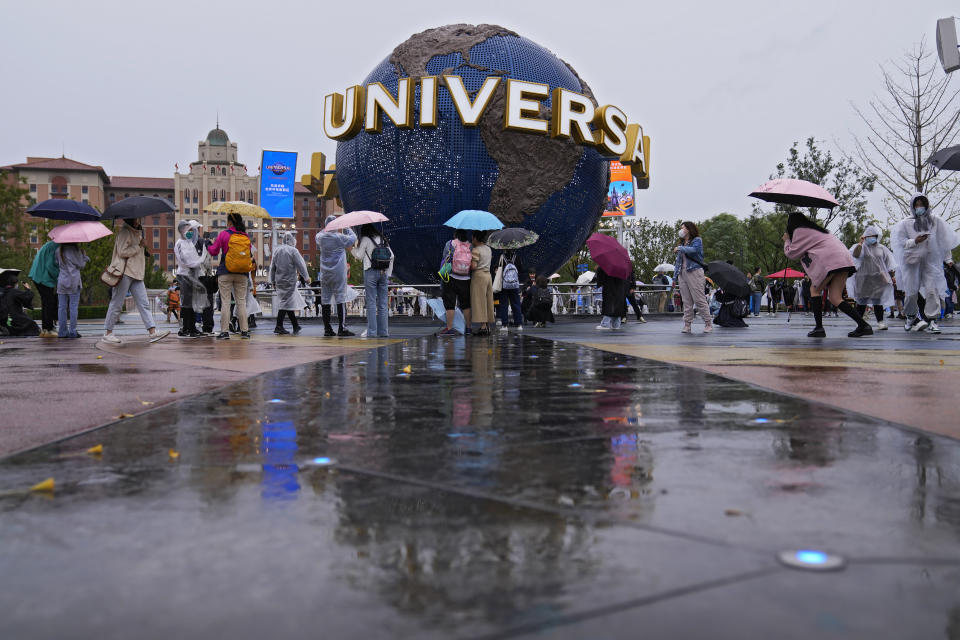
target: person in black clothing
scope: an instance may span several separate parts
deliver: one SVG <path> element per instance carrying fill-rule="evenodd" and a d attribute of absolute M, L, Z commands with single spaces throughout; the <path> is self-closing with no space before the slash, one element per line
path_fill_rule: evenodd
<path fill-rule="evenodd" d="M 528 317 L 532 302 L 531 291 L 536 285 L 537 276 L 536 269 L 531 267 L 528 271 L 528 279 L 521 284 L 521 312 L 524 320 L 528 320 Z"/>
<path fill-rule="evenodd" d="M 627 293 L 626 300 L 631 306 L 636 315 L 638 322 L 646 323 L 642 311 L 642 307 L 644 303 L 642 296 L 637 294 L 636 273 L 632 268 L 627 284 Z M 624 315 L 622 319 L 622 323 L 626 323 L 626 310 L 624 310 Z"/>
<path fill-rule="evenodd" d="M 552 310 L 553 297 L 549 289 L 547 278 L 543 276 L 538 276 L 535 281 L 528 289 L 528 294 L 529 300 L 528 311 L 524 313 L 524 317 L 529 321 L 535 323 L 535 327 L 542 328 L 546 326 L 546 322 L 556 322 Z"/>
<path fill-rule="evenodd" d="M 627 281 L 607 274 L 603 269 L 598 267 L 595 277 L 595 282 L 602 288 L 602 316 L 601 323 L 596 328 L 600 330 L 614 330 L 620 328 L 621 318 L 626 315 L 626 301 Z"/>
<path fill-rule="evenodd" d="M 40 330 L 36 323 L 24 312 L 24 307 L 33 309 L 34 294 L 27 283 L 22 289 L 17 287 L 20 271 L 16 269 L 0 269 L 0 335 L 19 336 L 39 336 Z"/>

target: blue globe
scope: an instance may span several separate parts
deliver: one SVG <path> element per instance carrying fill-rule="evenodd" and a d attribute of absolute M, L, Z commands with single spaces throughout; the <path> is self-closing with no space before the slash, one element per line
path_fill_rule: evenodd
<path fill-rule="evenodd" d="M 415 35 L 400 45 L 368 75 L 362 84 L 380 82 L 395 96 L 399 77 L 461 75 L 471 98 L 490 74 L 504 77 L 477 128 L 463 127 L 446 86 L 440 84 L 437 128 L 397 129 L 385 115 L 381 134 L 363 132 L 336 146 L 337 180 L 345 211 L 368 210 L 383 212 L 390 220 L 384 227 L 396 256 L 395 275 L 409 285 L 436 282 L 443 247 L 453 232 L 442 223 L 464 208 L 492 211 L 507 226 L 523 227 L 539 233 L 540 241 L 520 251 L 520 262 L 547 276 L 565 263 L 583 244 L 603 210 L 608 180 L 608 163 L 594 149 L 540 135 L 503 130 L 506 78 L 538 82 L 592 96 L 590 89 L 569 65 L 541 46 L 506 29 L 493 25 L 449 25 Z M 550 99 L 546 99 L 540 117 L 549 119 Z M 415 98 L 419 115 L 419 85 Z"/>

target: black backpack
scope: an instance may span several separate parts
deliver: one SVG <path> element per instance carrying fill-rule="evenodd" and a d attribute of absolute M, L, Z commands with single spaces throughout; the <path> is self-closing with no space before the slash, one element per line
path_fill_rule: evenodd
<path fill-rule="evenodd" d="M 381 236 L 381 244 L 375 246 L 370 255 L 371 269 L 382 270 L 387 270 L 390 266 L 390 262 L 393 255 L 391 250 L 385 237 Z"/>

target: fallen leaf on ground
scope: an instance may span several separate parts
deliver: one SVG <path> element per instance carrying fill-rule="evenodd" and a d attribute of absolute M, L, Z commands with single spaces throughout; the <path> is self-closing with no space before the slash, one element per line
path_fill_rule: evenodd
<path fill-rule="evenodd" d="M 180 455 L 177 451 L 173 449 L 169 449 L 168 454 L 169 458 L 173 460 L 177 459 Z"/>
<path fill-rule="evenodd" d="M 95 358 L 100 359 L 104 358 L 103 357 L 102 355 L 99 355 Z"/>
<path fill-rule="evenodd" d="M 137 400 L 144 406 L 150 406 L 154 404 L 154 402 L 150 401 L 144 401 L 138 397 L 137 396 Z"/>
<path fill-rule="evenodd" d="M 177 393 L 177 389 L 175 387 L 171 387 L 170 392 L 171 393 Z"/>
<path fill-rule="evenodd" d="M 727 516 L 732 517 L 742 516 L 745 515 L 744 512 L 738 509 L 734 509 L 725 509 L 723 513 Z"/>
<path fill-rule="evenodd" d="M 51 477 L 31 487 L 29 491 L 38 492 L 44 491 L 51 492 L 54 490 L 55 486 L 54 478 Z"/>
<path fill-rule="evenodd" d="M 99 444 L 94 446 L 87 449 L 86 452 L 87 454 L 96 455 L 102 454 L 103 450 L 103 445 Z"/>
<path fill-rule="evenodd" d="M 401 370 L 405 373 L 412 373 L 412 367 L 411 365 L 407 365 Z"/>
<path fill-rule="evenodd" d="M 128 413 L 122 413 L 117 416 L 114 417 L 117 419 L 131 418 L 135 415 Z"/>

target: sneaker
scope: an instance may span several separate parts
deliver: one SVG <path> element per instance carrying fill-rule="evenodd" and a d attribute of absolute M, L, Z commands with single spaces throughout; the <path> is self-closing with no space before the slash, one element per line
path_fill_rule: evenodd
<path fill-rule="evenodd" d="M 287 331 L 284 327 L 277 327 L 274 329 L 274 333 L 278 335 L 287 335 L 291 332 Z"/>
<path fill-rule="evenodd" d="M 643 323 L 647 323 L 647 321 L 644 317 L 640 317 L 639 319 L 638 317 L 638 322 Z"/>
<path fill-rule="evenodd" d="M 883 331 L 888 330 L 888 326 L 885 323 L 881 322 L 877 325 L 877 330 Z"/>
<path fill-rule="evenodd" d="M 935 321 L 931 320 L 929 323 L 928 327 L 928 331 L 935 334 L 939 334 L 942 332 L 941 331 L 939 327 Z"/>
<path fill-rule="evenodd" d="M 302 332 L 302 327 L 298 325 L 299 326 L 294 327 L 292 333 L 294 335 L 298 335 Z"/>
<path fill-rule="evenodd" d="M 612 328 L 601 324 L 596 326 L 596 330 L 607 331 L 612 330 Z"/>
<path fill-rule="evenodd" d="M 199 334 L 195 334 L 187 332 L 179 331 L 176 336 L 181 339 L 193 339 L 199 337 Z"/>
<path fill-rule="evenodd" d="M 712 333 L 713 329 L 712 325 L 705 325 L 703 332 L 703 333 L 708 334 Z"/>
<path fill-rule="evenodd" d="M 150 343 L 154 343 L 158 342 L 170 334 L 170 330 L 164 330 L 162 331 L 156 331 L 152 334 L 148 334 Z"/>
<path fill-rule="evenodd" d="M 228 332 L 220 332 L 216 337 L 217 340 L 229 340 L 230 336 Z"/>
<path fill-rule="evenodd" d="M 822 338 L 827 336 L 823 327 L 818 327 L 807 333 L 807 337 L 818 338 Z"/>
<path fill-rule="evenodd" d="M 121 339 L 117 337 L 117 336 L 113 334 L 108 334 L 110 335 L 105 334 L 102 339 L 105 342 L 113 344 L 121 344 Z"/>
<path fill-rule="evenodd" d="M 915 320 L 912 327 L 911 327 L 910 331 L 915 332 L 920 332 L 924 330 L 928 327 L 928 323 L 924 320 L 918 317 Z"/>
<path fill-rule="evenodd" d="M 241 339 L 246 339 L 246 340 L 250 339 L 250 335 L 249 331 L 241 331 L 240 334 Z"/>
<path fill-rule="evenodd" d="M 537 328 L 544 328 L 546 327 L 546 323 L 544 322 L 539 322 L 535 324 L 536 329 Z"/>
<path fill-rule="evenodd" d="M 855 330 L 848 333 L 848 337 L 855 338 L 864 337 L 873 335 L 873 329 L 867 324 L 857 327 Z"/>
<path fill-rule="evenodd" d="M 474 334 L 473 333 L 472 329 L 468 327 L 468 328 L 465 329 L 464 334 L 466 336 L 471 336 Z"/>
<path fill-rule="evenodd" d="M 499 326 L 499 330 L 501 333 L 505 333 L 509 331 L 509 327 L 506 325 L 501 325 Z"/>
<path fill-rule="evenodd" d="M 523 330 L 523 325 L 519 325 L 519 324 L 515 326 L 515 330 L 519 332 L 522 332 Z"/>
<path fill-rule="evenodd" d="M 690 326 L 684 326 L 681 331 L 682 334 L 691 334 L 692 330 Z"/>
<path fill-rule="evenodd" d="M 338 334 L 331 329 L 325 329 L 324 333 L 324 337 L 334 337 Z"/>
<path fill-rule="evenodd" d="M 461 335 L 456 330 L 444 328 L 437 333 L 438 336 L 456 336 Z"/>
<path fill-rule="evenodd" d="M 355 336 L 355 334 L 344 327 L 343 329 L 338 330 L 337 335 L 341 337 L 350 337 Z"/>

